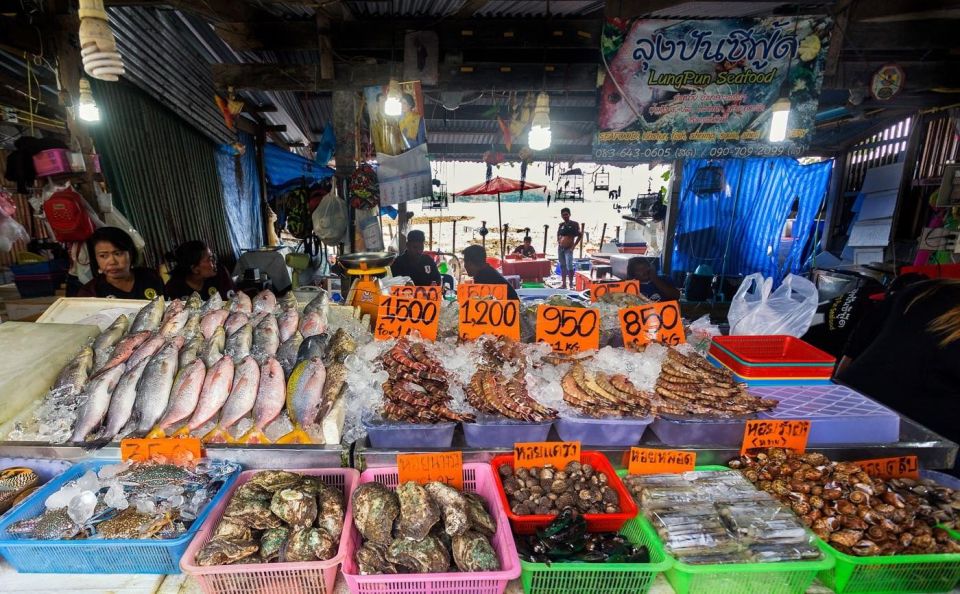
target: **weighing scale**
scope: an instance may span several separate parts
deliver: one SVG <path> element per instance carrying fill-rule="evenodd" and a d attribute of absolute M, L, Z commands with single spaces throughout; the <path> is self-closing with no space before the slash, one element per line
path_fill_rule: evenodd
<path fill-rule="evenodd" d="M 339 262 L 346 271 L 347 276 L 359 277 L 352 282 L 346 299 L 346 303 L 360 309 L 362 314 L 369 314 L 372 324 L 375 324 L 381 291 L 380 276 L 390 277 L 391 273 L 389 267 L 397 255 L 386 252 L 359 252 L 339 256 Z"/>

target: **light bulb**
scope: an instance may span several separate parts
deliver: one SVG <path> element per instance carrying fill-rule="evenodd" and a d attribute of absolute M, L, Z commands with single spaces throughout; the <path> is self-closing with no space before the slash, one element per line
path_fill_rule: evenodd
<path fill-rule="evenodd" d="M 385 100 L 383 108 L 384 114 L 389 117 L 399 117 L 402 113 L 402 103 L 399 85 L 396 80 L 391 80 L 389 84 L 387 96 Z"/>
<path fill-rule="evenodd" d="M 79 103 L 78 114 L 79 119 L 89 122 L 96 122 L 100 121 L 100 114 L 98 106 L 94 103 L 90 102 Z"/>
<path fill-rule="evenodd" d="M 549 115 L 549 96 L 545 93 L 540 92 L 538 95 L 530 130 L 528 134 L 528 147 L 532 150 L 545 150 L 551 146 L 552 138 L 551 125 Z"/>
<path fill-rule="evenodd" d="M 783 142 L 786 138 L 788 123 L 791 107 L 790 99 L 780 98 L 772 106 L 772 114 L 769 132 L 769 142 Z"/>

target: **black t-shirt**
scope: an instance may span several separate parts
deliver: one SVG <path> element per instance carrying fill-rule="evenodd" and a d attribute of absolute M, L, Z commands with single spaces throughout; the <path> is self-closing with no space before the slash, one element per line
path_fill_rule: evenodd
<path fill-rule="evenodd" d="M 933 295 L 911 304 L 915 298 L 931 286 L 930 282 L 923 282 L 905 289 L 897 294 L 890 305 L 890 313 L 885 320 L 877 337 L 837 378 L 841 382 L 875 399 L 954 441 L 960 440 L 960 340 L 941 347 L 944 335 L 931 333 L 928 327 L 931 322 L 960 303 L 960 286 L 946 286 Z"/>
<path fill-rule="evenodd" d="M 103 274 L 100 274 L 82 287 L 76 295 L 80 297 L 113 297 L 123 299 L 151 299 L 164 294 L 164 287 L 162 279 L 155 271 L 145 268 L 133 268 L 134 284 L 132 290 L 128 292 L 120 290 L 109 283 Z"/>
<path fill-rule="evenodd" d="M 488 264 L 485 264 L 473 277 L 475 284 L 502 284 L 507 285 L 507 298 L 511 300 L 519 300 L 518 295 L 514 289 L 502 275 Z"/>
<path fill-rule="evenodd" d="M 391 272 L 394 277 L 401 276 L 405 276 L 410 277 L 415 286 L 429 286 L 432 284 L 441 285 L 441 277 L 434 260 L 422 254 L 416 259 L 412 258 L 408 252 L 405 252 L 397 257 L 391 266 Z"/>
<path fill-rule="evenodd" d="M 537 253 L 535 247 L 523 245 L 519 245 L 514 249 L 513 254 L 518 254 L 524 257 L 529 258 L 535 258 Z"/>
<path fill-rule="evenodd" d="M 565 222 L 561 222 L 558 228 L 558 236 L 567 236 L 578 237 L 580 234 L 580 226 L 576 221 L 570 220 Z"/>
<path fill-rule="evenodd" d="M 823 323 L 812 326 L 803 337 L 805 341 L 838 358 L 845 354 L 845 348 L 858 333 L 859 327 L 860 341 L 865 341 L 864 348 L 874 339 L 879 329 L 875 323 L 869 329 L 866 324 L 862 324 L 863 320 L 870 319 L 872 313 L 880 307 L 878 302 L 869 298 L 872 294 L 882 291 L 882 285 L 877 283 L 864 285 L 841 295 L 822 305 L 817 310 L 824 318 Z M 856 353 L 862 352 L 862 347 Z"/>
<path fill-rule="evenodd" d="M 201 290 L 197 291 L 203 300 L 207 300 L 218 292 L 223 299 L 229 299 L 231 291 L 235 289 L 233 281 L 226 269 L 222 267 L 218 267 L 217 276 L 205 280 Z M 176 276 L 171 278 L 165 287 L 165 294 L 168 299 L 175 299 L 189 297 L 195 290 L 186 281 L 185 277 Z"/>

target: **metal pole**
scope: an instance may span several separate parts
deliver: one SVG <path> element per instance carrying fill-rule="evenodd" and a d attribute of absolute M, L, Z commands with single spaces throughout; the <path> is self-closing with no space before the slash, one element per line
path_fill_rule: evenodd
<path fill-rule="evenodd" d="M 622 228 L 618 225 L 615 229 L 615 236 L 614 240 L 615 242 L 619 242 L 619 238 L 620 228 Z"/>
<path fill-rule="evenodd" d="M 433 251 L 433 221 L 431 218 L 428 222 L 429 238 L 429 251 Z"/>
<path fill-rule="evenodd" d="M 549 230 L 549 225 L 545 224 L 544 227 L 543 252 L 545 258 L 546 255 L 547 245 Z"/>
<path fill-rule="evenodd" d="M 452 243 L 452 250 L 451 248 L 452 253 L 456 254 L 456 222 L 455 220 L 452 224 L 453 228 Z"/>
<path fill-rule="evenodd" d="M 505 258 L 505 244 L 506 244 L 509 227 L 509 224 L 505 224 L 501 231 L 501 259 Z"/>
<path fill-rule="evenodd" d="M 502 229 L 503 225 L 502 221 L 501 202 L 501 196 L 499 192 L 497 194 L 498 218 L 498 223 L 500 231 L 502 238 Z M 501 238 L 501 260 L 503 257 L 503 241 Z"/>
<path fill-rule="evenodd" d="M 602 231 L 599 246 L 600 244 L 600 250 L 602 251 L 604 241 L 605 237 L 606 227 L 607 229 L 607 223 L 604 223 L 602 227 Z"/>

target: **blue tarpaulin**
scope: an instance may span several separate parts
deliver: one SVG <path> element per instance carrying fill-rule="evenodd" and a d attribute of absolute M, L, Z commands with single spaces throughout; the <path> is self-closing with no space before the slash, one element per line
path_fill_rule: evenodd
<path fill-rule="evenodd" d="M 268 186 L 270 194 L 274 195 L 292 187 L 303 185 L 309 186 L 317 182 L 332 176 L 335 171 L 331 168 L 323 165 L 272 144 L 266 144 L 264 151 L 264 160 Z"/>
<path fill-rule="evenodd" d="M 833 163 L 828 161 L 803 166 L 793 158 L 754 158 L 716 161 L 697 159 L 687 161 L 683 168 L 681 194 L 672 265 L 673 271 L 691 272 L 701 265 L 709 266 L 714 272 L 729 275 L 743 275 L 760 272 L 778 282 L 789 273 L 801 273 L 814 247 L 815 220 L 825 198 Z M 724 170 L 724 190 L 711 194 L 695 194 L 692 188 L 698 170 L 710 163 L 718 163 Z M 785 223 L 795 208 L 796 218 L 793 228 L 793 243 L 782 263 L 777 261 Z"/>
<path fill-rule="evenodd" d="M 261 193 L 256 164 L 256 151 L 252 135 L 240 132 L 239 139 L 245 149 L 241 156 L 237 156 L 237 149 L 231 145 L 221 145 L 216 152 L 216 161 L 222 188 L 227 224 L 231 242 L 235 252 L 239 253 L 244 249 L 259 248 L 263 243 L 263 225 L 261 203 Z"/>

